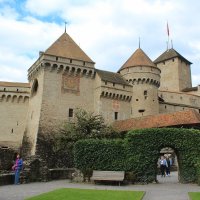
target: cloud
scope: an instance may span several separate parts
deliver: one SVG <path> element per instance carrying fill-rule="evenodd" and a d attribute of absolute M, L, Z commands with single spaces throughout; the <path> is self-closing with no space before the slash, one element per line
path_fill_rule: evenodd
<path fill-rule="evenodd" d="M 33 14 L 40 16 L 46 16 L 55 13 L 59 14 L 62 9 L 63 11 L 63 8 L 66 8 L 68 4 L 68 1 L 64 0 L 41 0 L 28 0 L 27 2 L 26 0 L 25 8 L 30 12 Z"/>
<path fill-rule="evenodd" d="M 0 76 L 0 80 L 9 81 L 27 82 L 27 70 L 30 65 L 35 61 L 23 55 L 21 55 L 23 56 L 14 54 L 11 52 L 7 51 L 3 50 L 5 51 L 0 51 L 0 58 L 1 62 L 0 65 L 1 72 Z M 14 68 L 13 66 L 14 63 Z"/>
<path fill-rule="evenodd" d="M 138 47 L 138 38 L 141 37 L 141 47 L 153 61 L 157 57 L 166 49 L 166 42 L 167 38 L 166 29 L 166 22 L 169 21 L 170 34 L 174 44 L 174 48 L 181 54 L 193 63 L 193 69 L 192 73 L 199 74 L 199 67 L 195 67 L 199 64 L 200 52 L 200 43 L 199 37 L 200 29 L 198 20 L 192 20 L 199 18 L 199 13 L 197 8 L 200 6 L 200 2 L 191 3 L 194 1 L 179 0 L 175 1 L 169 0 L 165 1 L 157 0 L 94 0 L 34 0 L 29 0 L 23 1 L 19 6 L 21 10 L 16 8 L 13 3 L 8 3 L 9 1 L 5 0 L 3 6 L 1 6 L 0 15 L 1 32 L 0 33 L 0 52 L 10 52 L 15 60 L 19 56 L 23 57 L 27 64 L 24 68 L 29 68 L 28 63 L 32 60 L 36 60 L 38 56 L 38 52 L 46 49 L 64 32 L 64 21 L 68 21 L 67 30 L 69 34 L 75 41 L 96 63 L 97 68 L 113 71 L 117 71 Z M 14 64 L 10 62 L 9 66 L 15 68 Z M 188 13 L 193 13 L 193 15 L 188 15 Z M 2 65 L 0 62 L 0 69 Z"/>
<path fill-rule="evenodd" d="M 200 85 L 200 72 L 199 74 L 193 75 L 192 76 L 192 80 L 193 86 L 195 86 Z"/>
<path fill-rule="evenodd" d="M 14 17 L 9 16 L 0 14 L 0 22 L 1 26 L 0 37 L 1 38 L 0 43 L 0 68 L 1 72 L 0 76 L 0 80 L 6 81 L 19 81 L 23 82 L 23 81 L 27 82 L 27 70 L 35 61 L 38 58 L 40 50 L 43 51 L 62 33 L 61 28 L 58 24 L 54 23 L 43 22 L 34 18 L 30 16 L 27 16 L 20 20 L 19 20 Z M 1 11 L 2 13 L 6 11 Z M 9 14 L 12 15 L 12 13 Z"/>

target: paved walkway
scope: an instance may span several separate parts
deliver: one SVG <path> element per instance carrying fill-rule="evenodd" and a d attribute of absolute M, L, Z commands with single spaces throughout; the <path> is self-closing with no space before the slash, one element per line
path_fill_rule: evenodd
<path fill-rule="evenodd" d="M 68 180 L 64 180 L 54 181 L 42 183 L 34 183 L 19 185 L 14 185 L 0 186 L 0 200 L 24 200 L 25 198 L 40 194 L 46 192 L 59 188 L 77 188 L 88 189 L 92 189 L 123 190 L 128 190 L 145 191 L 146 193 L 143 200 L 188 200 L 188 192 L 191 191 L 200 192 L 200 186 L 193 184 L 182 184 L 178 183 L 177 173 L 172 173 L 170 177 L 162 178 L 158 176 L 159 184 L 136 185 L 114 186 L 100 185 L 77 183 L 72 183 Z"/>

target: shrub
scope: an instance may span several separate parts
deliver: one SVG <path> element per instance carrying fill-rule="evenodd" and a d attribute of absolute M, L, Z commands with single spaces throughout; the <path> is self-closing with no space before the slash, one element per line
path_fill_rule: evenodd
<path fill-rule="evenodd" d="M 200 131 L 192 129 L 164 128 L 154 128 L 152 129 L 148 129 L 136 130 L 128 132 L 124 140 L 83 140 L 76 143 L 75 148 L 75 163 L 77 168 L 83 170 L 89 169 L 104 170 L 113 170 L 115 171 L 120 170 L 134 173 L 136 181 L 143 182 L 151 182 L 156 180 L 157 168 L 157 160 L 160 154 L 160 150 L 165 147 L 171 147 L 175 152 L 177 156 L 179 166 L 180 178 L 180 182 L 186 183 L 189 182 L 197 182 L 198 176 L 197 164 L 200 156 Z"/>

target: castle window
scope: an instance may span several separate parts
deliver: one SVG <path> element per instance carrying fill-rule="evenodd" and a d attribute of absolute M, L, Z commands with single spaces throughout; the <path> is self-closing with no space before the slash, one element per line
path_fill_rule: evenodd
<path fill-rule="evenodd" d="M 125 89 L 125 85 L 123 85 L 124 90 Z"/>
<path fill-rule="evenodd" d="M 6 91 L 6 88 L 4 88 L 4 91 Z"/>
<path fill-rule="evenodd" d="M 11 133 L 13 133 L 13 129 L 11 129 Z"/>
<path fill-rule="evenodd" d="M 33 83 L 32 89 L 32 93 L 31 91 L 32 95 L 35 95 L 36 94 L 38 90 L 38 85 L 39 87 L 38 82 L 38 80 L 36 78 Z"/>
<path fill-rule="evenodd" d="M 172 62 L 174 62 L 174 58 L 173 57 Z"/>
<path fill-rule="evenodd" d="M 163 61 L 164 66 L 165 64 L 165 62 Z"/>
<path fill-rule="evenodd" d="M 58 61 L 58 57 L 56 57 L 56 61 Z"/>
<path fill-rule="evenodd" d="M 71 117 L 73 117 L 73 109 L 69 108 L 69 112 L 68 116 Z"/>
<path fill-rule="evenodd" d="M 114 119 L 117 120 L 118 120 L 118 112 L 114 112 Z"/>
<path fill-rule="evenodd" d="M 113 86 L 115 86 L 115 83 L 113 83 Z"/>
<path fill-rule="evenodd" d="M 107 85 L 107 81 L 105 81 L 105 85 Z"/>
<path fill-rule="evenodd" d="M 17 93 L 19 90 L 20 89 L 17 89 Z"/>
<path fill-rule="evenodd" d="M 138 110 L 139 113 L 144 113 L 146 111 L 143 109 Z"/>
<path fill-rule="evenodd" d="M 85 65 L 85 60 L 83 63 L 84 67 Z"/>
<path fill-rule="evenodd" d="M 72 63 L 72 59 L 70 59 L 70 63 Z"/>
<path fill-rule="evenodd" d="M 167 108 L 166 104 L 165 106 L 165 110 Z"/>
<path fill-rule="evenodd" d="M 135 100 L 138 101 L 138 99 Z"/>
<path fill-rule="evenodd" d="M 147 90 L 145 90 L 144 93 L 145 97 L 147 94 Z"/>

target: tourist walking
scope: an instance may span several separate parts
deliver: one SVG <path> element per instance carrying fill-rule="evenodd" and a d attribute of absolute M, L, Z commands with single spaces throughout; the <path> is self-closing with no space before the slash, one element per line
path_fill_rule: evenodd
<path fill-rule="evenodd" d="M 167 157 L 166 160 L 166 176 L 170 176 L 170 170 L 172 163 L 172 162 L 171 158 Z"/>
<path fill-rule="evenodd" d="M 165 177 L 165 173 L 167 164 L 167 162 L 164 156 L 161 156 L 160 162 L 159 163 L 160 165 L 161 177 Z"/>
<path fill-rule="evenodd" d="M 20 178 L 20 173 L 22 169 L 23 165 L 23 161 L 20 157 L 20 155 L 18 152 L 16 155 L 16 159 L 14 165 L 12 166 L 12 170 L 14 170 L 15 174 L 14 184 L 20 184 L 20 180 L 19 182 Z"/>

